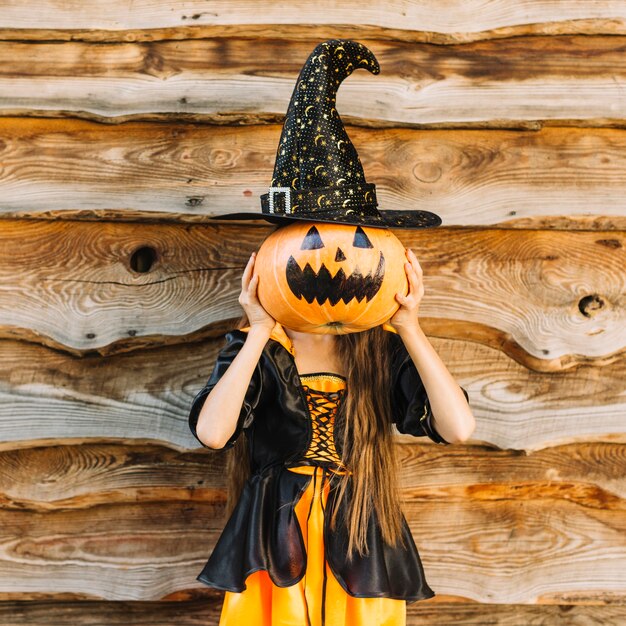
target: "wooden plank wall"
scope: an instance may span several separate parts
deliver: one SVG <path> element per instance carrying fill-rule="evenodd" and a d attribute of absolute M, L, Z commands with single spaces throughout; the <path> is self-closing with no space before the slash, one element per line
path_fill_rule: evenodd
<path fill-rule="evenodd" d="M 622 0 L 499 2 L 274 3 L 128 2 L 89 3 L 0 1 L 0 529 L 0 624 L 136 624 L 165 625 L 217 624 L 222 597 L 195 580 L 223 526 L 225 454 L 199 448 L 186 427 L 187 407 L 211 370 L 223 333 L 238 315 L 238 281 L 246 260 L 270 230 L 264 222 L 207 224 L 207 217 L 234 210 L 256 210 L 270 180 L 284 115 L 298 72 L 316 44 L 333 37 L 351 37 L 370 47 L 380 61 L 381 75 L 356 72 L 341 85 L 337 106 L 384 208 L 427 208 L 442 214 L 443 226 L 431 232 L 398 231 L 399 238 L 417 252 L 426 276 L 422 323 L 437 350 L 468 393 L 479 425 L 471 442 L 446 447 L 398 434 L 407 516 L 436 598 L 409 606 L 408 624 L 626 624 L 626 322 L 626 6 Z"/>

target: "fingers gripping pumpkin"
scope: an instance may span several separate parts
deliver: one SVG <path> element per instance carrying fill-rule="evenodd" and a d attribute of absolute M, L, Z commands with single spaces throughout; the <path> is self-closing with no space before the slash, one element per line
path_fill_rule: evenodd
<path fill-rule="evenodd" d="M 269 235 L 258 251 L 255 267 L 259 276 L 258 297 L 264 308 L 281 324 L 297 331 L 342 334 L 362 331 L 387 322 L 399 307 L 395 294 L 409 292 L 404 265 L 406 259 L 404 246 L 390 230 L 353 225 L 303 221 L 280 228 Z"/>

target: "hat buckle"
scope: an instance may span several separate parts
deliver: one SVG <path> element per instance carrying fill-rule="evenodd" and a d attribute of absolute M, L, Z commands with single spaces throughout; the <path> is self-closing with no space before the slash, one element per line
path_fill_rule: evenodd
<path fill-rule="evenodd" d="M 274 193 L 285 193 L 285 213 L 292 214 L 291 205 L 291 187 L 269 187 L 269 213 L 275 213 L 274 208 Z"/>

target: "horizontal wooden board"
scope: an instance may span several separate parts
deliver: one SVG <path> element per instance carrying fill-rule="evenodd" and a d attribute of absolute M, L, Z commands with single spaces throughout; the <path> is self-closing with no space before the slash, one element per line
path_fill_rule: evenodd
<path fill-rule="evenodd" d="M 218 349 L 224 341 L 217 339 L 112 355 L 105 359 L 95 355 L 76 357 L 32 343 L 5 340 L 0 343 L 0 448 L 29 447 L 33 441 L 43 444 L 61 439 L 114 439 L 161 442 L 178 449 L 201 447 L 188 430 L 187 418 L 192 399 L 208 379 Z M 471 441 L 505 449 L 534 450 L 569 441 L 626 441 L 625 400 L 624 388 L 626 361 L 623 356 L 609 364 L 581 366 L 551 373 L 529 370 L 497 350 L 477 342 L 431 336 L 431 341 L 457 381 L 467 389 L 477 425 Z M 413 436 L 397 434 L 398 440 L 417 443 Z"/>
<path fill-rule="evenodd" d="M 377 56 L 381 72 L 375 76 L 365 70 L 353 72 L 339 87 L 336 108 L 345 121 L 371 126 L 539 128 L 544 124 L 625 127 L 626 38 L 622 36 L 534 36 L 516 37 L 448 46 L 357 38 Z M 271 37 L 266 39 L 226 37 L 145 43 L 124 42 L 105 46 L 86 42 L 48 43 L 0 42 L 0 94 L 0 115 L 79 117 L 114 123 L 137 119 L 250 124 L 283 121 L 300 69 L 321 39 L 302 41 Z"/>
<path fill-rule="evenodd" d="M 172 626 L 213 626 L 218 624 L 221 608 L 223 592 L 218 592 L 209 597 L 190 601 L 167 602 L 127 601 L 73 601 L 54 594 L 47 600 L 3 602 L 0 606 L 0 626 L 48 626 L 52 623 L 70 623 L 74 626 Z M 589 605 L 556 604 L 549 606 L 489 604 L 445 601 L 437 597 L 414 603 L 407 607 L 407 626 L 423 626 L 427 624 L 454 624 L 458 626 L 485 626 L 518 626 L 523 623 L 535 626 L 552 626 L 557 623 L 598 624 L 605 626 L 621 626 L 626 620 L 626 609 L 619 605 Z"/>
<path fill-rule="evenodd" d="M 0 292 L 0 336 L 38 341 L 79 355 L 96 351 L 104 353 L 185 341 L 237 317 L 242 312 L 237 300 L 241 287 L 241 274 L 251 252 L 259 246 L 272 227 L 220 225 L 146 224 L 5 219 L 0 234 L 0 277 L 6 288 Z M 471 340 L 502 349 L 532 369 L 555 371 L 594 361 L 604 363 L 616 358 L 625 347 L 626 242 L 623 232 L 452 229 L 397 230 L 399 240 L 416 251 L 424 272 L 425 295 L 419 312 L 429 335 Z M 137 260 L 135 252 L 146 247 L 147 253 Z"/>
<path fill-rule="evenodd" d="M 54 625 L 91 626 L 173 626 L 213 626 L 218 624 L 223 596 L 223 592 L 214 591 L 190 600 L 185 598 L 174 601 L 107 601 L 73 599 L 66 594 L 31 594 L 36 599 L 4 601 L 0 602 L 0 626 L 50 626 Z M 579 614 L 584 614 L 585 608 L 572 607 Z"/>
<path fill-rule="evenodd" d="M 227 482 L 225 471 L 229 451 L 199 448 L 192 450 L 175 450 L 163 444 L 122 441 L 99 442 L 87 439 L 74 444 L 63 438 L 55 446 L 31 440 L 20 447 L 0 449 L 0 493 L 6 510 L 41 512 L 63 509 L 85 510 L 108 503 L 197 501 L 222 506 L 225 502 Z M 626 507 L 626 446 L 617 443 L 583 442 L 560 445 L 532 452 L 494 449 L 487 446 L 467 444 L 432 445 L 424 438 L 407 437 L 396 441 L 395 450 L 400 469 L 399 482 L 403 496 L 409 501 L 420 502 L 434 498 L 457 502 L 467 498 L 483 502 L 524 498 L 525 493 L 559 501 L 567 501 L 592 510 L 620 510 Z"/>
<path fill-rule="evenodd" d="M 155 600 L 173 592 L 189 589 L 201 585 L 194 579 L 208 557 L 207 548 L 215 543 L 219 534 L 218 525 L 210 521 L 218 515 L 213 504 L 184 500 L 161 502 L 157 500 L 138 503 L 118 503 L 114 500 L 84 509 L 61 509 L 50 511 L 15 511 L 0 509 L 2 557 L 0 561 L 0 577 L 3 593 L 72 593 L 86 599 L 133 600 Z"/>
<path fill-rule="evenodd" d="M 564 446 L 528 455 L 462 445 L 443 447 L 399 444 L 403 507 L 438 602 L 446 598 L 484 603 L 626 603 L 626 587 L 621 573 L 626 566 L 626 500 L 626 446 L 614 444 L 581 444 Z M 0 570 L 3 586 L 0 600 L 64 593 L 76 598 L 123 600 L 181 599 L 206 587 L 194 580 L 224 527 L 224 452 L 201 451 L 178 454 L 158 445 L 72 444 L 61 441 L 54 447 L 39 446 L 0 452 L 0 520 L 3 548 Z"/>
<path fill-rule="evenodd" d="M 20 10 L 20 2 L 5 2 L 0 22 L 1 38 L 42 39 L 64 38 L 115 41 L 148 40 L 168 38 L 245 35 L 249 36 L 310 37 L 312 29 L 319 32 L 319 37 L 361 35 L 401 38 L 440 42 L 461 41 L 510 35 L 546 33 L 602 33 L 613 34 L 626 32 L 626 10 L 621 0 L 595 0 L 591 3 L 572 0 L 549 0 L 523 4 L 510 0 L 484 4 L 480 0 L 442 4 L 434 0 L 412 3 L 393 0 L 382 5 L 372 3 L 292 1 L 287 6 L 279 2 L 250 2 L 239 5 L 228 3 L 208 6 L 200 0 L 192 0 L 172 6 L 153 1 L 146 1 L 129 6 L 118 0 L 104 6 L 99 4 L 81 5 L 80 13 L 72 3 L 57 4 L 50 0 L 39 0 L 29 5 L 30 11 Z"/>
<path fill-rule="evenodd" d="M 239 127 L 174 124 L 129 123 L 114 127 L 78 120 L 4 118 L 0 145 L 3 149 L 3 173 L 0 179 L 0 215 L 104 217 L 194 221 L 235 211 L 260 212 L 260 195 L 267 192 L 273 171 L 282 125 Z M 376 184 L 379 208 L 431 210 L 441 215 L 444 226 L 469 225 L 564 229 L 581 228 L 603 230 L 626 229 L 626 129 L 546 128 L 540 131 L 373 129 L 349 127 L 348 133 L 359 153 L 367 180 Z"/>
<path fill-rule="evenodd" d="M 202 448 L 191 450 L 176 450 L 161 444 L 124 441 L 97 441 L 86 439 L 73 444 L 61 439 L 56 446 L 33 440 L 13 449 L 6 447 L 0 451 L 0 492 L 4 509 L 17 511 L 26 510 L 36 513 L 58 510 L 88 510 L 108 503 L 191 502 L 211 503 L 220 508 L 226 502 L 225 451 L 213 451 Z"/>
<path fill-rule="evenodd" d="M 91 626 L 173 626 L 212 626 L 218 624 L 223 592 L 214 592 L 209 595 L 189 600 L 185 599 L 174 601 L 127 601 L 79 600 L 65 594 L 32 594 L 33 600 L 7 600 L 0 602 L 0 626 L 50 626 L 54 625 Z"/>

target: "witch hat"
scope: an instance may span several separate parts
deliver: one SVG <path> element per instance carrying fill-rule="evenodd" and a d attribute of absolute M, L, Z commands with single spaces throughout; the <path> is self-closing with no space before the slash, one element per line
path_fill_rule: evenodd
<path fill-rule="evenodd" d="M 214 219 L 263 219 L 275 223 L 303 220 L 378 227 L 395 227 L 413 229 L 439 226 L 442 220 L 437 214 L 423 210 L 378 210 L 375 185 L 367 182 L 357 151 L 348 136 L 336 107 L 336 94 L 340 83 L 356 69 L 364 68 L 374 74 L 380 73 L 379 63 L 373 53 L 363 44 L 347 39 L 332 39 L 317 45 L 307 60 L 298 77 L 287 112 L 277 152 L 274 173 L 268 193 L 261 195 L 261 213 L 231 213 L 214 217 Z"/>

